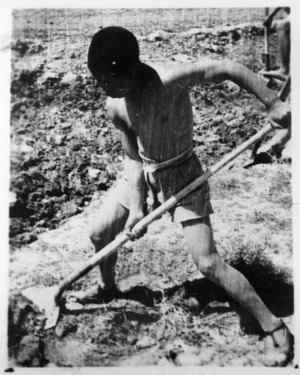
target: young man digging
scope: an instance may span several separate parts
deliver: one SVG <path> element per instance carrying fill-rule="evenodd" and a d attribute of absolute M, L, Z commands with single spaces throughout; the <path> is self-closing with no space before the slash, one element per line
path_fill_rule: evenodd
<path fill-rule="evenodd" d="M 202 167 L 193 150 L 193 120 L 192 109 L 188 91 L 191 86 L 200 85 L 204 83 L 229 79 L 252 92 L 269 108 L 272 119 L 284 125 L 289 122 L 290 113 L 283 103 L 276 100 L 276 95 L 266 87 L 263 81 L 242 65 L 226 61 L 203 61 L 196 63 L 180 64 L 160 70 L 151 67 L 139 61 L 139 49 L 137 41 L 133 34 L 123 28 L 109 27 L 101 30 L 94 35 L 88 53 L 88 67 L 108 96 L 107 107 L 108 116 L 120 132 L 121 140 L 127 157 L 126 162 L 127 181 L 119 186 L 103 204 L 98 218 L 94 223 L 90 236 L 97 253 L 113 240 L 118 233 L 125 229 L 133 239 L 142 235 L 132 228 L 145 214 L 145 198 L 149 190 L 153 193 L 156 203 L 158 192 L 162 201 L 166 200 L 202 174 Z M 212 212 L 209 196 L 209 187 L 206 183 L 182 200 L 171 212 L 174 220 L 181 223 L 186 241 L 193 259 L 202 274 L 225 289 L 228 293 L 256 317 L 270 341 L 268 365 L 285 365 L 293 355 L 293 337 L 285 324 L 271 313 L 243 275 L 222 260 L 215 249 L 209 216 Z M 115 266 L 118 255 L 114 255 L 99 265 L 100 271 L 99 287 L 94 291 L 76 296 L 79 302 L 84 303 L 95 300 L 107 302 L 113 298 L 117 290 L 115 282 Z"/>
<path fill-rule="evenodd" d="M 264 23 L 264 26 L 270 28 L 274 17 L 278 12 L 282 10 L 284 14 L 284 18 L 277 22 L 277 33 L 278 45 L 280 57 L 280 68 L 276 70 L 266 71 L 260 72 L 266 77 L 272 78 L 277 78 L 281 80 L 285 80 L 290 72 L 290 49 L 291 45 L 290 26 L 290 8 L 286 7 L 278 7 L 273 11 Z"/>

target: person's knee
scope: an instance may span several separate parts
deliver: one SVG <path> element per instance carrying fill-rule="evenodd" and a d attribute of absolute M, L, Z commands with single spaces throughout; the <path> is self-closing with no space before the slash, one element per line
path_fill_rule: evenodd
<path fill-rule="evenodd" d="M 203 275 L 210 279 L 214 280 L 218 272 L 218 268 L 220 264 L 220 260 L 218 255 L 216 254 L 210 254 L 212 255 L 208 255 L 199 257 L 197 264 L 198 268 Z"/>
<path fill-rule="evenodd" d="M 106 222 L 104 219 L 104 221 L 92 226 L 89 231 L 89 237 L 91 241 L 96 248 L 96 250 L 98 250 L 102 248 L 115 239 L 116 235 L 119 234 L 123 227 L 123 223 L 118 220 Z"/>
<path fill-rule="evenodd" d="M 101 243 L 101 241 L 103 238 L 104 231 L 99 228 L 91 227 L 89 230 L 89 231 L 88 235 L 90 239 L 94 246 L 96 246 Z"/>
<path fill-rule="evenodd" d="M 112 241 L 114 236 L 114 230 L 113 225 L 109 226 L 108 227 L 107 223 L 103 222 L 104 223 L 97 223 L 97 225 L 93 225 L 89 230 L 89 237 L 91 241 L 96 248 L 97 249 L 104 247 L 108 243 Z"/>

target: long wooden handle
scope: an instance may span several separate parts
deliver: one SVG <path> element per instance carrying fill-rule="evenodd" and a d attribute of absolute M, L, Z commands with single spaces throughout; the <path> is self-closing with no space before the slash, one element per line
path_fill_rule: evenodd
<path fill-rule="evenodd" d="M 269 71 L 270 69 L 270 63 L 269 46 L 269 29 L 266 25 L 264 28 L 264 34 L 265 48 L 264 53 L 265 51 L 265 67 L 266 71 Z M 266 16 L 268 16 L 268 8 L 266 8 L 265 11 Z"/>
<path fill-rule="evenodd" d="M 204 183 L 213 175 L 250 147 L 268 134 L 273 129 L 272 125 L 269 123 L 249 139 L 242 144 L 236 149 L 231 152 L 220 161 L 198 178 L 181 190 L 141 220 L 135 225 L 134 229 L 141 230 L 145 228 L 175 206 L 178 202 Z M 58 304 L 64 290 L 72 283 L 86 274 L 102 261 L 104 259 L 115 252 L 115 251 L 131 239 L 126 233 L 121 233 L 110 243 L 100 251 L 91 257 L 81 266 L 70 275 L 62 281 L 58 288 L 55 298 L 56 303 Z M 284 91 L 286 95 L 286 90 L 283 88 L 278 96 L 282 100 Z M 288 84 L 286 82 L 285 88 Z"/>
<path fill-rule="evenodd" d="M 204 183 L 213 175 L 242 153 L 256 142 L 262 138 L 272 130 L 272 126 L 269 124 L 262 129 L 241 145 L 236 149 L 230 153 L 210 169 L 208 170 L 201 176 L 181 190 L 137 223 L 134 228 L 138 230 L 144 229 L 154 221 L 156 220 L 172 208 L 182 199 Z M 122 233 L 115 238 L 115 240 L 110 243 L 99 252 L 91 257 L 81 266 L 70 275 L 62 281 L 58 288 L 58 291 L 55 298 L 56 302 L 58 303 L 64 290 L 72 283 L 86 274 L 102 261 L 131 239 L 126 233 Z"/>

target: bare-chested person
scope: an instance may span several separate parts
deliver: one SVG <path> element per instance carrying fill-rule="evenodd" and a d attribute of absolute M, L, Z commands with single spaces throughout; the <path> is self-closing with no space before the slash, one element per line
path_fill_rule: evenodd
<path fill-rule="evenodd" d="M 282 11 L 284 18 L 276 22 L 277 32 L 277 36 L 280 60 L 280 68 L 273 70 L 260 72 L 265 78 L 275 78 L 283 81 L 287 80 L 290 73 L 290 51 L 291 47 L 290 24 L 290 7 L 277 7 L 270 14 L 263 24 L 265 27 L 270 28 L 276 14 Z M 261 147 L 260 146 L 261 142 L 258 142 L 253 148 L 252 154 L 254 161 L 246 166 L 247 167 L 253 165 L 263 163 L 271 163 L 278 159 L 287 160 L 291 160 L 291 133 L 290 129 L 279 129 L 269 142 Z"/>
<path fill-rule="evenodd" d="M 272 12 L 264 23 L 264 27 L 265 26 L 269 28 L 271 25 L 274 17 L 281 9 L 284 14 L 284 19 L 277 21 L 277 36 L 278 44 L 280 59 L 280 68 L 276 70 L 267 71 L 263 71 L 262 74 L 266 77 L 272 77 L 284 80 L 286 79 L 290 71 L 290 50 L 291 46 L 290 27 L 290 7 L 278 7 Z"/>
<path fill-rule="evenodd" d="M 108 116 L 119 131 L 122 143 L 127 156 L 125 167 L 127 177 L 103 204 L 98 219 L 94 221 L 90 237 L 95 247 L 96 252 L 100 251 L 123 229 L 131 233 L 131 237 L 138 237 L 142 234 L 134 230 L 134 226 L 145 214 L 145 198 L 149 190 L 164 201 L 203 173 L 201 165 L 193 150 L 193 116 L 189 93 L 189 88 L 195 85 L 229 79 L 253 93 L 269 108 L 273 120 L 286 125 L 291 114 L 284 104 L 276 100 L 276 95 L 266 87 L 264 82 L 242 65 L 226 61 L 217 61 L 209 60 L 196 63 L 179 64 L 162 69 L 154 68 L 140 61 L 138 43 L 133 34 L 127 30 L 117 27 L 107 27 L 94 34 L 88 53 L 88 66 L 91 72 L 108 96 L 107 107 Z M 266 334 L 269 350 L 267 358 L 270 365 L 285 365 L 292 355 L 293 349 L 293 337 L 286 325 L 272 314 L 243 275 L 222 260 L 216 250 L 213 240 L 212 229 L 209 216 L 212 212 L 209 196 L 209 187 L 206 183 L 181 201 L 171 212 L 173 219 L 181 223 L 184 235 L 194 262 L 203 275 L 222 287 L 254 316 L 258 320 Z M 109 301 L 114 297 L 117 289 L 115 281 L 115 266 L 118 255 L 113 255 L 100 265 L 100 276 L 98 289 L 77 295 L 79 301 L 83 303 L 94 300 Z"/>

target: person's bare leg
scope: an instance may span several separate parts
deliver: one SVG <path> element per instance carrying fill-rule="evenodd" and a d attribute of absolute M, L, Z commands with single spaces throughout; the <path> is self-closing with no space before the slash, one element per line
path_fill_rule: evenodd
<path fill-rule="evenodd" d="M 111 198 L 104 203 L 100 209 L 99 214 L 94 221 L 90 231 L 90 238 L 95 248 L 95 252 L 101 251 L 104 247 L 115 239 L 116 235 L 120 233 L 124 228 L 129 213 L 127 209 L 122 206 L 118 201 L 113 198 Z M 100 275 L 99 284 L 101 288 L 111 289 L 115 287 L 115 268 L 117 260 L 117 251 L 100 263 L 99 267 Z"/>
<path fill-rule="evenodd" d="M 122 231 L 128 217 L 128 210 L 121 205 L 115 198 L 112 194 L 101 207 L 98 215 L 93 221 L 90 231 L 90 238 L 95 248 L 96 252 L 100 251 L 108 244 L 115 239 L 116 235 Z M 114 298 L 116 290 L 115 277 L 115 268 L 117 260 L 117 250 L 116 252 L 102 261 L 99 266 L 99 276 L 98 285 L 90 288 L 85 291 L 74 292 L 69 295 L 68 300 L 83 303 L 83 304 L 88 303 L 107 302 Z"/>
<path fill-rule="evenodd" d="M 256 317 L 264 330 L 271 330 L 277 326 L 280 322 L 269 310 L 264 304 L 246 278 L 238 271 L 224 262 L 215 249 L 213 241 L 212 230 L 209 217 L 193 220 L 182 223 L 185 237 L 189 247 L 193 259 L 201 273 L 208 278 L 222 287 L 238 302 Z"/>
<path fill-rule="evenodd" d="M 186 240 L 193 259 L 200 272 L 209 279 L 220 286 L 241 305 L 247 309 L 258 321 L 264 331 L 271 331 L 280 326 L 281 321 L 273 315 L 263 302 L 245 277 L 238 271 L 224 262 L 217 252 L 214 245 L 211 225 L 209 217 L 187 221 L 182 223 L 184 234 Z M 283 329 L 274 332 L 274 337 L 280 346 L 286 344 L 287 338 L 287 332 Z"/>

